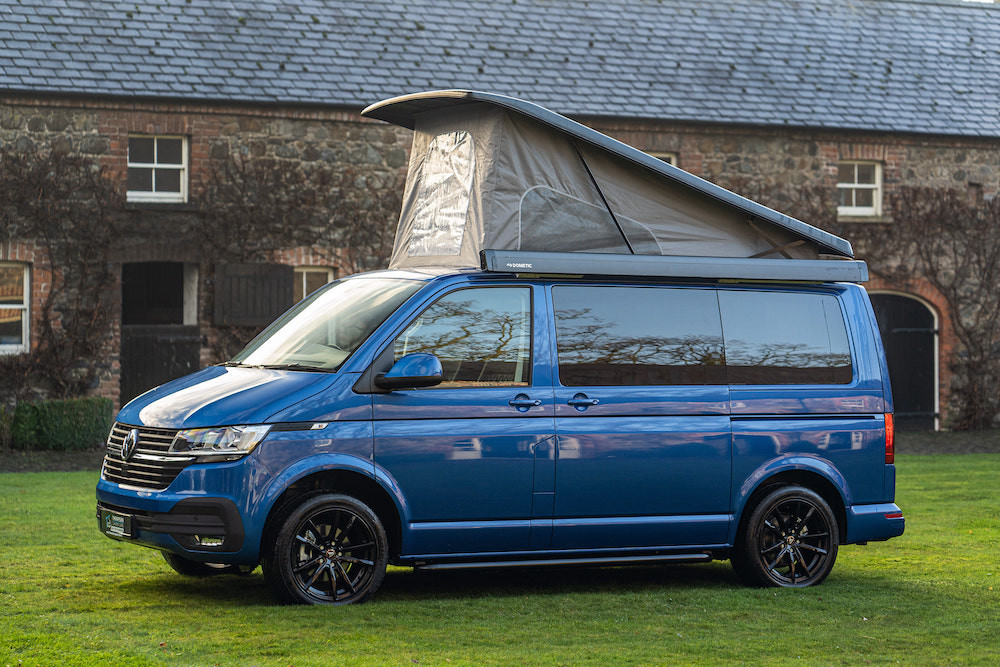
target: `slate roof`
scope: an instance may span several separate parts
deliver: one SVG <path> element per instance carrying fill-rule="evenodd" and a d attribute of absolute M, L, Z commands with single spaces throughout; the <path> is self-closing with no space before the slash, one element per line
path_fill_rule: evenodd
<path fill-rule="evenodd" d="M 356 109 L 383 98 L 427 89 L 477 89 L 523 98 L 568 115 L 891 131 L 1000 138 L 1000 5 L 944 0 L 596 0 L 581 2 L 553 0 L 261 0 L 247 3 L 222 0 L 0 0 L 0 90 L 335 106 Z"/>

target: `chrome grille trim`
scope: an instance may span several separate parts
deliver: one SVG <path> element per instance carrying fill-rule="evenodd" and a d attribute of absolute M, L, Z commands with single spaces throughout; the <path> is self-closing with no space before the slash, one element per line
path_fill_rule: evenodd
<path fill-rule="evenodd" d="M 178 430 L 141 427 L 115 422 L 108 437 L 106 454 L 102 471 L 102 479 L 127 486 L 160 490 L 166 489 L 180 473 L 183 469 L 192 463 L 194 459 L 188 456 L 173 456 L 169 454 L 169 448 Z M 129 461 L 125 461 L 122 456 L 122 446 L 126 436 L 133 428 L 137 429 L 139 435 L 135 451 Z"/>

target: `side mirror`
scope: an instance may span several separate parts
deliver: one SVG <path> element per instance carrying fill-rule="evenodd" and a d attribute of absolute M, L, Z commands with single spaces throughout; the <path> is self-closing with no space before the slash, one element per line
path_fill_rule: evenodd
<path fill-rule="evenodd" d="M 380 373 L 375 376 L 374 383 L 379 388 L 389 390 L 408 388 L 417 388 L 435 386 L 443 381 L 443 369 L 440 361 L 435 355 L 427 353 L 412 353 L 402 357 L 384 374 Z"/>

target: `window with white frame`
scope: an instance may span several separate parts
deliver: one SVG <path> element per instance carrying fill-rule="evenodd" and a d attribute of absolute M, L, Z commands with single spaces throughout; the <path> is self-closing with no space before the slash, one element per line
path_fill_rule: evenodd
<path fill-rule="evenodd" d="M 30 318 L 29 299 L 29 268 L 27 264 L 15 263 L 0 263 L 0 354 L 14 354 L 29 351 L 29 322 Z"/>
<path fill-rule="evenodd" d="M 329 267 L 308 266 L 294 268 L 294 300 L 296 303 L 317 289 L 337 278 L 335 269 Z"/>
<path fill-rule="evenodd" d="M 851 161 L 838 163 L 838 216 L 880 216 L 882 211 L 882 171 L 880 163 L 874 162 Z"/>
<path fill-rule="evenodd" d="M 654 157 L 674 166 L 677 166 L 678 162 L 678 157 L 677 153 L 671 152 L 649 152 L 648 154 Z"/>
<path fill-rule="evenodd" d="M 127 200 L 131 202 L 182 203 L 187 201 L 188 178 L 187 173 L 188 147 L 186 138 L 177 136 L 153 136 L 133 135 L 128 138 L 128 177 Z"/>

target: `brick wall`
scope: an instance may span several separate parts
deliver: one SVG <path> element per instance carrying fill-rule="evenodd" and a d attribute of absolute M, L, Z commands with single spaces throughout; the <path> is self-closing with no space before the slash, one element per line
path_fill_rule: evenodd
<path fill-rule="evenodd" d="M 189 137 L 191 198 L 198 199 L 209 159 L 234 152 L 301 163 L 356 164 L 375 174 L 401 174 L 408 162 L 409 132 L 360 119 L 354 111 L 230 105 L 135 103 L 79 99 L 45 100 L 8 98 L 0 107 L 0 142 L 18 149 L 49 145 L 97 157 L 112 176 L 125 182 L 128 133 L 183 135 Z M 871 133 L 724 126 L 592 119 L 588 124 L 644 151 L 677 153 L 679 167 L 711 181 L 724 183 L 743 178 L 777 186 L 820 186 L 835 190 L 839 160 L 876 160 L 884 166 L 883 180 L 887 193 L 900 184 L 968 189 L 972 197 L 992 197 L 1000 191 L 1000 142 L 986 139 L 914 136 Z M 137 206 L 141 214 L 134 233 L 121 240 L 122 261 L 177 261 L 199 266 L 199 322 L 211 337 L 212 261 L 194 239 L 179 232 L 190 227 L 195 208 L 190 205 Z M 950 380 L 948 365 L 956 344 L 949 326 L 947 309 L 940 297 L 919 284 L 892 285 L 875 278 L 868 287 L 918 296 L 936 309 L 941 324 L 939 377 L 942 412 L 946 412 Z M 286 248 L 273 253 L 270 261 L 287 264 L 333 266 L 343 275 L 354 269 L 343 264 L 343 248 Z M 112 396 L 120 368 L 117 359 L 110 359 L 97 391 Z M 43 286 L 50 269 L 38 267 L 39 278 L 31 284 Z M 202 352 L 202 363 L 216 361 L 208 345 Z M 10 244 L 6 250 L 0 245 L 0 259 L 13 259 Z"/>
<path fill-rule="evenodd" d="M 883 164 L 887 192 L 899 184 L 965 189 L 970 185 L 981 186 L 984 196 L 996 195 L 1000 190 L 1000 141 L 993 139 L 918 136 L 872 133 L 717 126 L 678 125 L 666 123 L 589 120 L 588 124 L 628 144 L 649 152 L 673 152 L 678 154 L 678 167 L 714 182 L 722 182 L 737 176 L 762 178 L 776 184 L 836 186 L 837 164 L 839 160 L 874 160 Z"/>
<path fill-rule="evenodd" d="M 41 306 L 42 301 L 49 290 L 52 280 L 52 271 L 46 254 L 39 245 L 29 241 L 0 241 L 0 261 L 6 261 L 27 264 L 29 268 L 29 335 L 32 347 L 36 344 L 35 338 L 31 336 L 31 332 L 37 331 L 41 324 L 42 311 Z"/>
<path fill-rule="evenodd" d="M 120 182 L 124 193 L 127 171 L 128 139 L 130 134 L 177 135 L 189 138 L 189 204 L 127 204 L 128 209 L 135 213 L 133 230 L 120 239 L 117 253 L 123 262 L 180 262 L 198 267 L 198 322 L 206 342 L 201 355 L 202 364 L 218 362 L 212 344 L 218 333 L 212 323 L 213 261 L 191 231 L 197 223 L 197 203 L 207 179 L 210 159 L 224 157 L 232 153 L 277 159 L 294 164 L 357 165 L 369 174 L 397 177 L 405 172 L 408 156 L 409 132 L 360 118 L 356 112 L 257 106 L 118 102 L 101 99 L 40 99 L 7 97 L 0 106 L 0 145 L 19 151 L 51 148 L 95 158 L 111 179 Z M 31 242 L 0 243 L 0 259 L 31 263 L 32 311 L 31 331 L 38 331 L 40 310 L 52 273 L 44 253 Z M 333 266 L 341 276 L 354 270 L 343 247 L 277 249 L 268 260 L 298 266 Z M 118 400 L 121 361 L 117 352 L 100 361 L 100 382 L 94 393 Z M 115 301 L 115 322 L 111 332 L 116 352 L 120 347 L 121 299 Z"/>
<path fill-rule="evenodd" d="M 592 120 L 588 124 L 624 142 L 649 152 L 671 152 L 677 155 L 677 166 L 713 182 L 728 183 L 751 179 L 766 188 L 818 186 L 836 191 L 837 165 L 840 160 L 870 160 L 882 163 L 884 188 L 887 196 L 900 185 L 959 189 L 967 191 L 970 199 L 995 197 L 1000 191 L 1000 140 L 953 137 L 936 137 L 836 131 L 737 127 L 663 123 Z M 950 322 L 948 307 L 941 295 L 923 281 L 914 278 L 902 283 L 891 283 L 878 276 L 878 266 L 872 265 L 873 277 L 866 286 L 869 290 L 898 293 L 918 298 L 934 311 L 939 324 L 938 397 L 942 419 L 947 419 L 952 377 L 950 365 L 959 345 Z M 851 239 L 850 225 L 893 224 L 888 215 L 851 222 L 843 233 Z"/>

